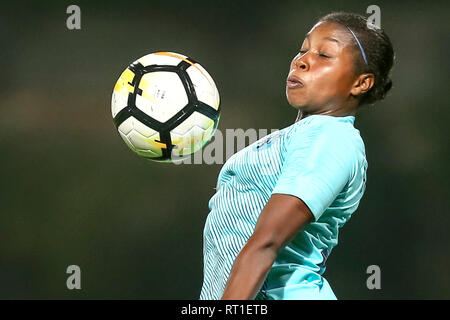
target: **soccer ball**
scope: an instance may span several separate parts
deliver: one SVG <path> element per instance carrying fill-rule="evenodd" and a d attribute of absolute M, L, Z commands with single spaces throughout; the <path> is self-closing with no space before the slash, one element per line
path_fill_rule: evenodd
<path fill-rule="evenodd" d="M 212 78 L 202 66 L 189 57 L 177 53 L 167 52 L 156 52 L 144 56 L 131 64 L 120 76 L 113 90 L 111 107 L 112 111 L 113 121 L 120 135 L 129 148 L 139 155 L 152 160 L 166 162 L 185 158 L 203 147 L 213 136 L 218 124 L 220 113 L 220 102 L 218 90 Z"/>

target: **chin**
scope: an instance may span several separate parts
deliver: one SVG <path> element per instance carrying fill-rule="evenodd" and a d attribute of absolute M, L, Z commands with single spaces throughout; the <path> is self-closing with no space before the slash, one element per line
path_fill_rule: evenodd
<path fill-rule="evenodd" d="M 286 94 L 287 100 L 287 101 L 289 104 L 290 105 L 295 108 L 297 109 L 299 108 L 298 105 L 295 100 L 291 99 L 288 94 L 287 96 Z"/>
<path fill-rule="evenodd" d="M 306 107 L 306 103 L 305 103 L 304 99 L 299 99 L 298 97 L 296 98 L 289 95 L 287 91 L 286 94 L 287 100 L 290 105 L 296 109 L 301 110 L 302 110 Z"/>
<path fill-rule="evenodd" d="M 305 104 L 299 101 L 298 101 L 291 99 L 290 100 L 288 96 L 287 100 L 290 105 L 294 108 L 298 110 L 304 110 L 306 106 L 305 105 Z"/>

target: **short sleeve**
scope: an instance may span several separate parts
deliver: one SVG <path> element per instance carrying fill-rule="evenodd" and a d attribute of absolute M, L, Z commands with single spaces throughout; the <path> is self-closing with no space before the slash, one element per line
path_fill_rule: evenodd
<path fill-rule="evenodd" d="M 302 200 L 309 208 L 317 221 L 323 213 L 332 203 L 350 180 L 356 160 L 354 148 L 351 142 L 351 133 L 346 126 L 338 123 L 326 122 L 318 124 L 312 124 L 297 128 L 287 143 L 285 158 L 281 169 L 281 173 L 272 194 L 285 194 L 292 195 Z"/>

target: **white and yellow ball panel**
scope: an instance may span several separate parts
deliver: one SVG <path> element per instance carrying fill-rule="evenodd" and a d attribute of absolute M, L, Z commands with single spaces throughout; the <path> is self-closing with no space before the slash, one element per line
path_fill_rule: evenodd
<path fill-rule="evenodd" d="M 192 65 L 186 70 L 194 85 L 198 100 L 210 106 L 216 110 L 218 110 L 220 102 L 219 94 L 216 86 L 212 78 L 209 74 L 200 64 L 190 61 L 187 56 L 171 52 L 157 52 L 145 56 L 137 61 L 145 66 L 157 64 L 160 65 L 168 65 L 177 66 L 182 60 Z"/>
<path fill-rule="evenodd" d="M 194 86 L 195 90 L 198 100 L 210 106 L 216 110 L 218 110 L 220 102 L 219 94 L 216 86 L 212 78 L 204 68 L 200 64 L 196 63 L 190 67 L 186 70 Z"/>
<path fill-rule="evenodd" d="M 120 75 L 118 80 L 115 85 L 113 92 L 111 105 L 111 109 L 113 118 L 123 109 L 127 106 L 128 98 L 129 93 L 133 93 L 134 89 L 132 85 L 128 84 L 133 82 L 135 74 L 131 70 L 127 69 Z"/>
<path fill-rule="evenodd" d="M 118 131 L 125 142 L 131 149 L 140 155 L 147 157 L 154 158 L 162 156 L 162 148 L 166 148 L 166 144 L 159 142 L 160 138 L 160 133 L 148 127 L 133 117 L 130 117 L 118 126 Z"/>
<path fill-rule="evenodd" d="M 188 98 L 182 82 L 178 75 L 173 72 L 167 72 L 160 71 L 148 73 L 143 75 L 139 84 L 139 87 L 142 91 L 142 95 L 137 94 L 135 106 L 152 118 L 164 123 L 186 106 L 188 102 Z"/>
<path fill-rule="evenodd" d="M 165 65 L 176 66 L 183 60 L 187 59 L 187 57 L 183 55 L 177 53 L 169 52 L 157 52 L 155 53 L 149 54 L 137 60 L 137 62 L 138 62 L 144 66 L 155 65 Z"/>
<path fill-rule="evenodd" d="M 176 146 L 172 151 L 173 157 L 189 155 L 199 150 L 211 139 L 214 132 L 214 121 L 208 117 L 195 111 L 193 114 L 189 116 L 186 120 L 170 132 L 172 144 Z"/>

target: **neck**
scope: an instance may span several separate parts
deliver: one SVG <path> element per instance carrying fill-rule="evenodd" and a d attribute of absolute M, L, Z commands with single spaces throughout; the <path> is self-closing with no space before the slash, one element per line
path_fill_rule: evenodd
<path fill-rule="evenodd" d="M 312 115 L 326 115 L 338 117 L 351 116 L 349 115 L 355 116 L 356 114 L 356 109 L 348 110 L 341 109 L 333 110 L 329 110 L 313 112 L 309 112 L 305 110 L 299 109 L 298 112 L 295 122 L 297 122 Z"/>

